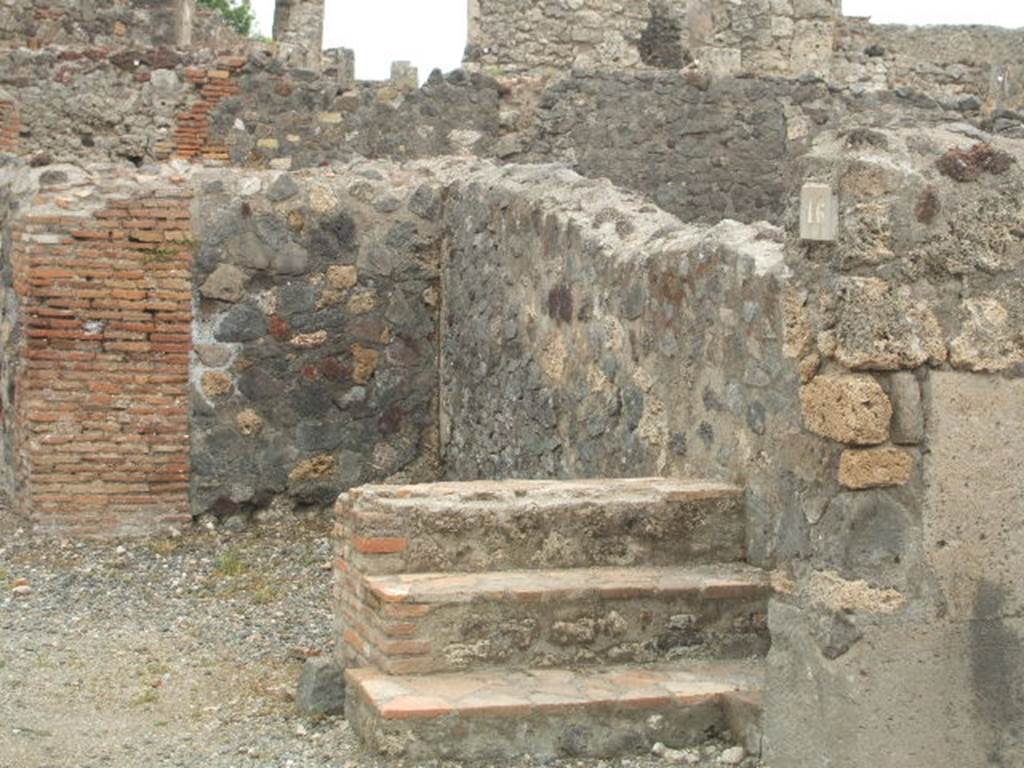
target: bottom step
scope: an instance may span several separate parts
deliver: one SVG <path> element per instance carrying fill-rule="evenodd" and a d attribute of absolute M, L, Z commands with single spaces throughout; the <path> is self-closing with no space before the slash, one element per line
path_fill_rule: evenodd
<path fill-rule="evenodd" d="M 350 723 L 369 748 L 380 753 L 416 759 L 500 760 L 529 754 L 535 757 L 612 757 L 649 751 L 657 741 L 676 748 L 700 744 L 712 735 L 730 733 L 751 752 L 758 752 L 762 666 L 755 662 L 691 662 L 684 665 L 598 668 L 588 671 L 553 669 L 512 672 L 485 672 L 401 677 L 386 675 L 372 668 L 348 670 L 347 716 Z"/>

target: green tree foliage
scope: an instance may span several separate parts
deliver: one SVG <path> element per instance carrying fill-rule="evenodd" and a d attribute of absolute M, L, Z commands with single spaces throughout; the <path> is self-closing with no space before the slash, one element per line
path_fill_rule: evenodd
<path fill-rule="evenodd" d="M 255 20 L 255 16 L 251 6 L 250 0 L 198 0 L 199 5 L 208 7 L 221 13 L 229 25 L 241 35 L 246 36 L 251 34 Z"/>

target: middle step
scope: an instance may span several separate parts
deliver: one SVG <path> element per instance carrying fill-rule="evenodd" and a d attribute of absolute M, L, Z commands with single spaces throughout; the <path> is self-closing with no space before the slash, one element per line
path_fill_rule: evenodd
<path fill-rule="evenodd" d="M 683 658 L 740 658 L 765 654 L 769 645 L 765 609 L 770 584 L 764 571 L 740 564 L 687 567 L 643 567 L 491 572 L 463 574 L 413 574 L 352 578 L 344 602 L 344 650 L 349 666 L 374 665 L 389 674 L 418 674 L 500 666 L 542 667 L 655 662 Z"/>

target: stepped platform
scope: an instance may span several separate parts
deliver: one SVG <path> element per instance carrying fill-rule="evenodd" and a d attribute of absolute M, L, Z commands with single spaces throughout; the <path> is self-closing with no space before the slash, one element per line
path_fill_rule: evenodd
<path fill-rule="evenodd" d="M 502 759 L 520 755 L 608 757 L 645 751 L 657 742 L 683 747 L 727 731 L 755 752 L 759 742 L 761 661 L 769 646 L 765 609 L 770 589 L 766 573 L 745 563 L 746 523 L 742 489 L 719 483 L 654 478 L 618 480 L 476 482 L 358 488 L 340 497 L 337 508 L 336 614 L 339 654 L 350 680 L 347 708 L 352 726 L 374 751 L 413 758 Z"/>

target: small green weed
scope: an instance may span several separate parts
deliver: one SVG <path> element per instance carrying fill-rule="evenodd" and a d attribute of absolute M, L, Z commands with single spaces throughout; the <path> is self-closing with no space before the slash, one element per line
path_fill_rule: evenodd
<path fill-rule="evenodd" d="M 228 577 L 235 577 L 240 575 L 246 571 L 248 567 L 238 551 L 231 549 L 227 549 L 219 554 L 216 559 L 214 571 L 218 575 Z"/>

